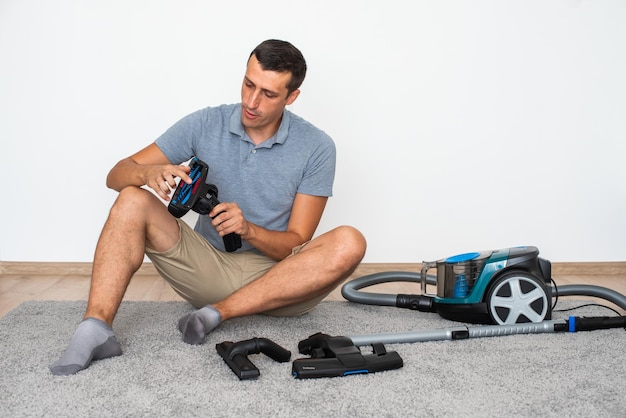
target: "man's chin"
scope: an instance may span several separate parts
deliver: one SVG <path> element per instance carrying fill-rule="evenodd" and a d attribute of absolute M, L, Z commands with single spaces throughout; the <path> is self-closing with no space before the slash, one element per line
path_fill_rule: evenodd
<path fill-rule="evenodd" d="M 258 123 L 255 123 L 255 121 L 252 121 L 246 118 L 242 117 L 242 124 L 244 127 L 245 128 L 254 128 L 258 126 Z"/>

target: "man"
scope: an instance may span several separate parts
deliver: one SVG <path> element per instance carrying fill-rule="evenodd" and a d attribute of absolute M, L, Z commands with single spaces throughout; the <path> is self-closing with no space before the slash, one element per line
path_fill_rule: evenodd
<path fill-rule="evenodd" d="M 312 239 L 332 190 L 335 165 L 335 146 L 329 136 L 284 108 L 297 100 L 306 71 L 306 64 L 301 52 L 288 42 L 269 39 L 256 47 L 249 56 L 241 92 L 242 104 L 202 109 L 180 120 L 152 144 L 116 164 L 107 176 L 107 186 L 119 192 L 97 243 L 87 309 L 61 358 L 49 367 L 54 375 L 73 374 L 89 366 L 92 361 L 119 355 L 123 353 L 111 327 L 130 279 L 141 265 L 145 253 L 176 292 L 198 309 L 180 319 L 178 325 L 184 341 L 190 344 L 200 344 L 211 330 L 230 318 L 256 314 L 291 316 L 306 313 L 352 273 L 365 254 L 366 243 L 360 231 L 345 225 Z M 168 201 L 176 185 L 176 178 L 191 184 L 190 168 L 184 165 L 194 155 L 209 165 L 209 180 L 218 187 L 220 203 L 207 215 L 200 215 L 193 231 L 185 222 L 173 217 L 156 195 Z M 225 252 L 222 237 L 231 233 L 239 234 L 244 242 L 237 252 Z"/>

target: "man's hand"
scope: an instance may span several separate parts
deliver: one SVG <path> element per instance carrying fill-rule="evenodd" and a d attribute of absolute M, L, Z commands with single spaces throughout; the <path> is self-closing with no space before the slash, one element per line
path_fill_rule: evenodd
<path fill-rule="evenodd" d="M 212 211 L 208 215 L 213 218 L 212 223 L 221 237 L 233 232 L 241 236 L 245 240 L 249 240 L 251 231 L 252 231 L 251 224 L 247 222 L 243 215 L 242 211 L 236 203 L 222 202 L 214 207 Z"/>
<path fill-rule="evenodd" d="M 176 178 L 179 177 L 189 185 L 192 181 L 188 174 L 190 173 L 190 167 L 181 165 L 149 165 L 144 167 L 145 171 L 144 172 L 145 185 L 147 186 L 156 192 L 158 196 L 169 202 L 171 193 L 177 187 Z"/>
<path fill-rule="evenodd" d="M 297 194 L 294 203 L 289 222 L 286 231 L 275 231 L 269 230 L 246 220 L 240 207 L 235 203 L 223 202 L 215 206 L 208 216 L 213 218 L 212 223 L 221 237 L 231 233 L 235 233 L 268 257 L 278 261 L 287 257 L 295 246 L 305 243 L 311 239 L 322 215 L 328 197 L 324 197 Z"/>
<path fill-rule="evenodd" d="M 120 161 L 112 168 L 107 177 L 107 186 L 119 192 L 124 188 L 128 186 L 133 186 L 140 187 L 144 185 L 155 191 L 158 196 L 169 202 L 171 192 L 176 186 L 176 177 L 179 177 L 188 184 L 192 182 L 188 174 L 190 173 L 190 167 L 182 165 L 174 165 L 170 162 L 162 151 L 153 143 L 131 156 Z"/>

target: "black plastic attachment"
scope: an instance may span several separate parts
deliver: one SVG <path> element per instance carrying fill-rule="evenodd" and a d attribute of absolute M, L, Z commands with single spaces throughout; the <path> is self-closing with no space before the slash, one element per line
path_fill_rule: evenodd
<path fill-rule="evenodd" d="M 178 218 L 182 217 L 190 210 L 203 215 L 209 214 L 215 206 L 219 204 L 217 187 L 213 184 L 206 183 L 207 176 L 209 171 L 209 165 L 200 160 L 194 156 L 190 164 L 190 176 L 192 180 L 191 184 L 180 181 L 168 206 L 168 211 L 174 216 Z M 227 252 L 233 252 L 242 247 L 241 237 L 237 234 L 231 233 L 223 237 L 224 246 Z"/>
<path fill-rule="evenodd" d="M 401 357 L 394 351 L 387 352 L 382 343 L 372 343 L 373 354 L 363 355 L 350 338 L 341 336 L 332 337 L 322 333 L 317 333 L 300 342 L 298 346 L 300 354 L 310 355 L 311 358 L 298 359 L 293 361 L 292 373 L 295 378 L 303 379 L 307 378 L 336 377 L 357 374 L 370 373 L 401 368 L 403 364 Z"/>
<path fill-rule="evenodd" d="M 626 328 L 626 316 L 606 317 L 575 317 L 571 316 L 568 321 L 569 326 L 568 331 L 570 332 L 587 331 L 616 328 Z"/>
<path fill-rule="evenodd" d="M 238 376 L 240 380 L 255 379 L 260 375 L 260 370 L 246 357 L 250 354 L 254 354 L 263 353 L 274 360 L 280 362 L 286 362 L 290 360 L 292 353 L 267 338 L 253 338 L 251 339 L 242 341 L 235 343 L 228 341 L 216 344 L 217 351 L 234 373 Z"/>

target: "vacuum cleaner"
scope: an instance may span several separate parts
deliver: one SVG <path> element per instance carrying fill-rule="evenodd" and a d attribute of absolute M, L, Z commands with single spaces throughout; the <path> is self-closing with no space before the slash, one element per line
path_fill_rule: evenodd
<path fill-rule="evenodd" d="M 427 312 L 439 313 L 442 317 L 456 321 L 488 325 L 470 327 L 462 325 L 436 330 L 370 334 L 347 336 L 332 336 L 319 332 L 298 343 L 299 352 L 310 357 L 293 360 L 292 375 L 298 379 L 345 376 L 403 368 L 403 361 L 396 351 L 386 351 L 384 344 L 410 343 L 443 340 L 459 340 L 520 334 L 574 332 L 626 327 L 626 316 L 606 317 L 570 317 L 566 320 L 551 320 L 552 310 L 559 296 L 589 296 L 604 299 L 626 310 L 626 296 L 607 288 L 591 285 L 565 285 L 558 288 L 552 285 L 551 262 L 539 257 L 539 250 L 531 245 L 496 250 L 466 253 L 431 262 L 424 261 L 420 272 L 383 272 L 361 277 L 346 283 L 342 288 L 342 294 L 348 301 L 365 304 L 398 307 Z M 280 362 L 289 361 L 291 353 L 269 340 L 256 338 L 235 343 L 225 342 L 216 345 L 217 351 L 240 379 L 256 379 L 260 373 L 247 357 L 248 354 L 263 353 Z M 377 284 L 400 281 L 421 283 L 421 295 L 399 294 L 395 295 L 360 291 L 360 289 Z M 372 345 L 373 354 L 363 354 L 358 347 Z M 428 293 L 428 286 L 435 286 L 437 290 L 434 294 Z M 436 269 L 436 275 L 427 274 L 431 269 Z"/>
<path fill-rule="evenodd" d="M 423 261 L 420 273 L 397 271 L 377 273 L 361 277 L 346 283 L 342 288 L 342 296 L 349 301 L 364 304 L 399 307 L 426 312 L 434 312 L 447 319 L 466 323 L 502 325 L 526 323 L 539 323 L 551 319 L 552 309 L 559 296 L 587 296 L 596 297 L 609 301 L 626 310 L 626 297 L 616 291 L 595 285 L 565 285 L 557 287 L 552 284 L 550 261 L 539 257 L 539 250 L 533 246 L 520 246 L 488 251 L 473 252 L 456 255 L 435 261 Z M 377 284 L 400 281 L 420 283 L 421 295 L 400 294 L 396 295 L 359 291 L 364 288 Z M 431 286 L 436 286 L 436 293 L 428 293 Z M 431 269 L 436 269 L 436 275 L 428 274 Z"/>

